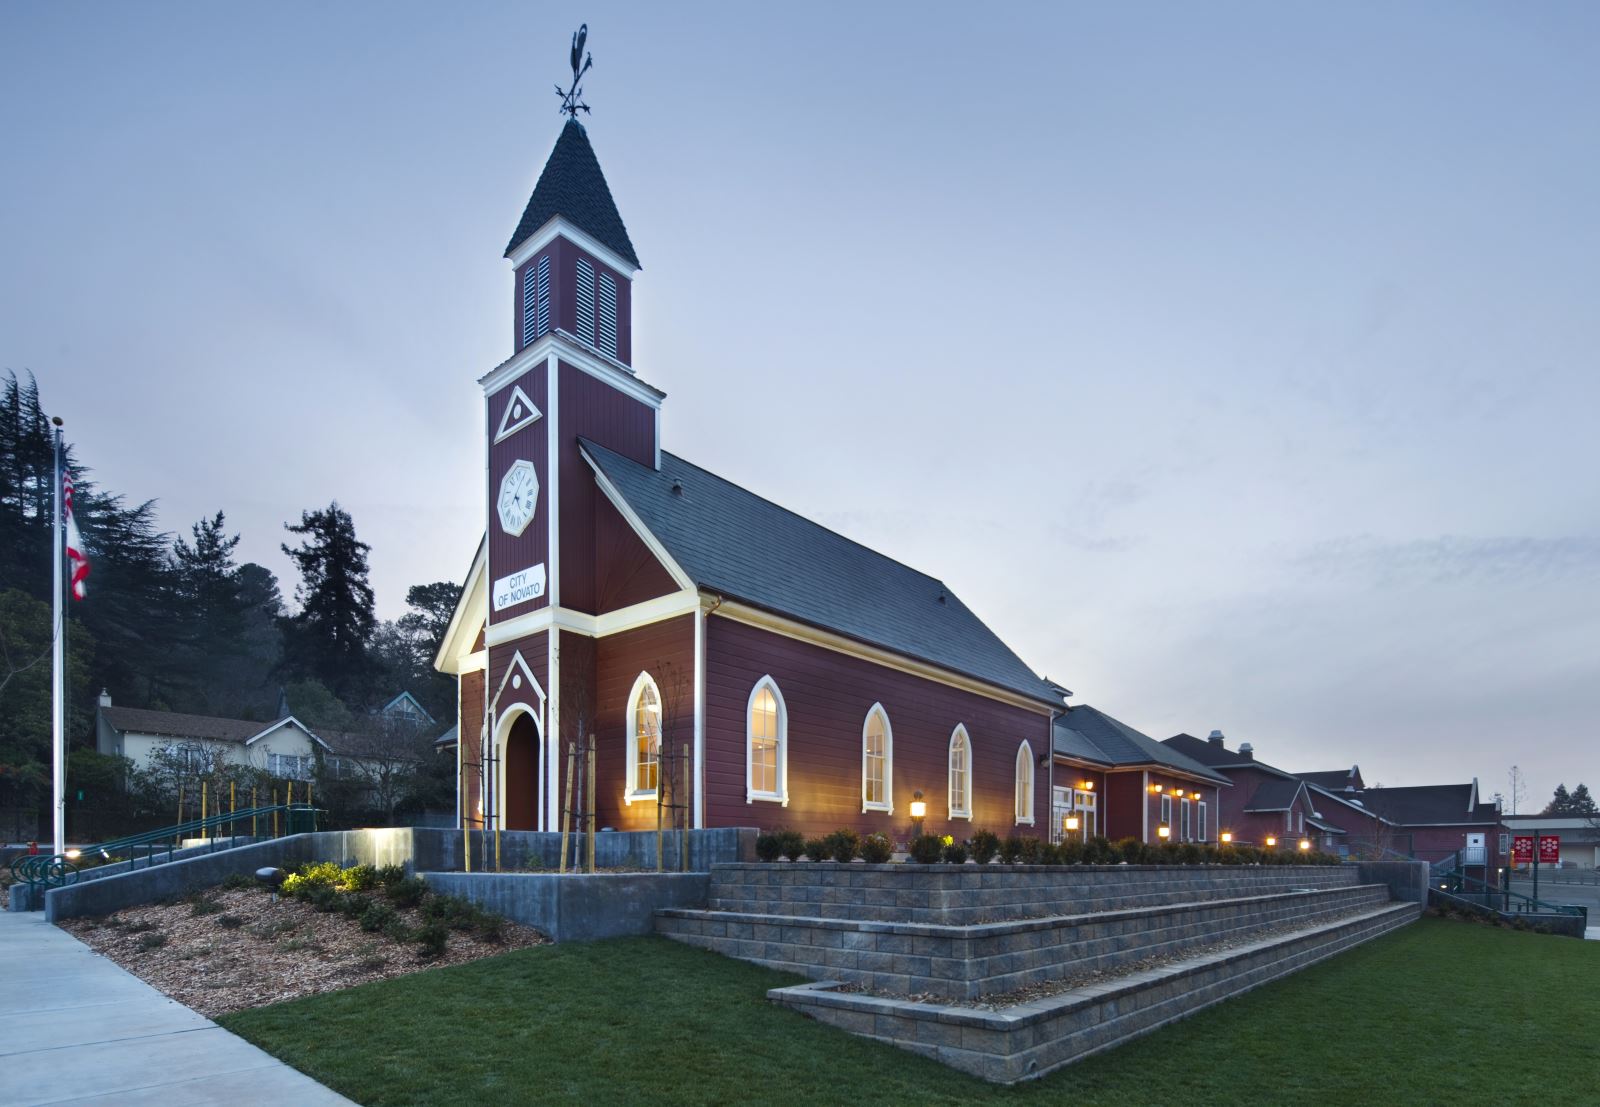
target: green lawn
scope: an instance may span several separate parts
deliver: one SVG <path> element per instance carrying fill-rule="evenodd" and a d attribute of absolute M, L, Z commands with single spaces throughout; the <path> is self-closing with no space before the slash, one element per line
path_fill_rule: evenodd
<path fill-rule="evenodd" d="M 362 1104 L 649 1103 L 816 1103 L 952 1104 L 996 1100 L 1084 1104 L 1568 1104 L 1600 1100 L 1591 1066 L 1600 1025 L 1600 943 L 1490 929 L 1469 923 L 1427 920 L 1114 1051 L 1012 1089 L 995 1088 L 930 1061 L 825 1027 L 765 1001 L 765 989 L 798 979 L 653 938 L 544 947 L 228 1016 L 224 1025 Z"/>

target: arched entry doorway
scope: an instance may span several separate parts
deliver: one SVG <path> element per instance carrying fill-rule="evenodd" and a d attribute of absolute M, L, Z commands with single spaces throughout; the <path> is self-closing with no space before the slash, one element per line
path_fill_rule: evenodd
<path fill-rule="evenodd" d="M 532 715 L 521 711 L 513 721 L 506 737 L 504 751 L 505 806 L 504 828 L 510 830 L 537 830 L 537 807 L 540 772 L 540 742 L 538 730 Z"/>

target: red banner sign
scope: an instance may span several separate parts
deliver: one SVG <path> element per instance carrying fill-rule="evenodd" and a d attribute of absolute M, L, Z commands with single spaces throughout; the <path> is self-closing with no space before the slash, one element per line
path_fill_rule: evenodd
<path fill-rule="evenodd" d="M 1513 838 L 1512 858 L 1515 865 L 1528 865 L 1532 863 L 1534 848 L 1534 837 L 1518 835 Z"/>
<path fill-rule="evenodd" d="M 1544 864 L 1560 864 L 1560 840 L 1558 836 L 1552 835 L 1540 835 L 1538 846 L 1539 863 Z"/>

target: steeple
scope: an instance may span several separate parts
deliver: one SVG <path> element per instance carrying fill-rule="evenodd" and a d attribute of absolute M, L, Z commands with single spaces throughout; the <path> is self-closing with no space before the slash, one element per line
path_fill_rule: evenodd
<path fill-rule="evenodd" d="M 641 266 L 583 125 L 569 117 L 546 163 L 524 212 L 506 249 L 506 256 L 510 258 L 520 245 L 554 218 L 561 217 L 637 270 Z"/>

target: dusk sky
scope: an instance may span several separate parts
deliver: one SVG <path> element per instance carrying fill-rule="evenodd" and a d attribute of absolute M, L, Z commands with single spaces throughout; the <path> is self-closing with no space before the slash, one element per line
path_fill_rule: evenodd
<path fill-rule="evenodd" d="M 1479 779 L 1487 799 L 1520 763 L 1536 810 L 1558 781 L 1600 786 L 1600 215 L 1600 6 L 1573 3 L 640 5 L 347 3 L 8 3 L 0 7 L 0 370 L 32 371 L 96 481 L 133 499 L 159 498 L 162 527 L 178 532 L 220 507 L 243 536 L 240 552 L 293 584 L 282 523 L 337 498 L 368 542 L 381 616 L 399 615 L 408 584 L 463 577 L 484 524 L 481 375 L 511 354 L 511 273 L 501 254 L 561 125 L 555 93 L 575 26 L 589 24 L 588 131 L 644 266 L 635 285 L 634 367 L 665 392 L 664 447 L 945 581 L 1037 670 L 1154 737 L 1217 728 L 1289 771 L 1360 765 L 1368 781 L 1394 786 Z"/>

